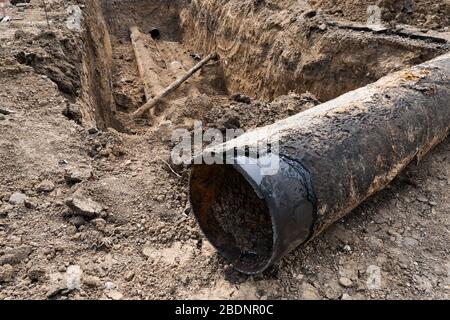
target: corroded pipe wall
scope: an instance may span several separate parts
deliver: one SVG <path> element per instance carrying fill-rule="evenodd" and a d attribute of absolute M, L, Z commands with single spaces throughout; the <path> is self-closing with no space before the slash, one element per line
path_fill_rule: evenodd
<path fill-rule="evenodd" d="M 348 93 L 338 98 L 266 127 L 255 130 L 225 144 L 225 151 L 237 147 L 244 148 L 264 135 L 270 141 L 279 137 L 281 167 L 276 175 L 264 176 L 258 173 L 258 165 L 242 165 L 238 159 L 233 166 L 253 187 L 256 194 L 266 202 L 273 224 L 273 245 L 271 255 L 256 267 L 239 266 L 240 271 L 251 273 L 262 271 L 289 251 L 321 232 L 328 226 L 344 216 L 372 194 L 382 189 L 413 160 L 419 160 L 434 146 L 447 137 L 450 127 L 450 54 L 446 54 L 424 64 L 389 75 L 368 86 Z M 211 227 L 205 217 L 217 215 L 218 210 L 232 218 L 234 213 L 222 208 L 217 209 L 216 200 L 222 191 L 215 185 L 225 171 L 219 166 L 194 165 L 191 180 L 191 199 L 194 211 L 202 229 L 213 244 L 228 258 L 228 247 L 236 245 L 229 235 L 220 231 L 220 226 Z"/>

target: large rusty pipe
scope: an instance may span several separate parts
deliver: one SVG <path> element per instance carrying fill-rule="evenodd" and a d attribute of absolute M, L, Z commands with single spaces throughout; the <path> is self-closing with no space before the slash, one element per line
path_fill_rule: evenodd
<path fill-rule="evenodd" d="M 194 164 L 191 171 L 190 194 L 192 208 L 202 230 L 211 243 L 240 271 L 250 274 L 260 273 L 280 259 L 291 250 L 313 238 L 331 224 L 346 215 L 368 197 L 383 188 L 413 160 L 419 160 L 436 145 L 448 136 L 450 125 L 450 54 L 446 54 L 429 62 L 389 75 L 370 85 L 348 93 L 338 98 L 273 124 L 245 134 L 224 144 L 216 152 L 223 152 L 257 143 L 257 137 L 265 136 L 269 142 L 279 138 L 279 168 L 274 175 L 264 175 L 258 161 L 240 155 L 233 158 L 232 164 L 223 165 Z"/>

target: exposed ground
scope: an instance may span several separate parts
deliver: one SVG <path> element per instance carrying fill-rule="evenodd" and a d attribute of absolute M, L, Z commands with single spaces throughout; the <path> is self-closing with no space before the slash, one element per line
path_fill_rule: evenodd
<path fill-rule="evenodd" d="M 374 196 L 305 247 L 294 251 L 264 274 L 250 277 L 240 274 L 218 255 L 201 233 L 191 213 L 187 197 L 188 168 L 169 165 L 171 128 L 192 128 L 193 120 L 203 120 L 208 127 L 249 129 L 276 121 L 373 81 L 392 71 L 430 59 L 448 49 L 445 44 L 431 40 L 418 40 L 399 33 L 386 35 L 331 25 L 329 21 L 351 17 L 361 23 L 365 11 L 360 1 L 340 1 L 341 12 L 329 12 L 333 1 L 314 1 L 322 10 L 314 11 L 303 1 L 217 1 L 216 6 L 208 1 L 185 1 L 186 8 L 174 2 L 163 6 L 157 1 L 78 1 L 46 0 L 50 27 L 40 0 L 31 0 L 29 7 L 7 9 L 12 21 L 0 25 L 0 299 L 50 298 L 55 299 L 172 299 L 177 298 L 272 299 L 448 299 L 450 295 L 450 138 L 446 139 L 418 164 L 413 164 L 385 190 Z M 195 54 L 203 56 L 213 50 L 219 51 L 222 60 L 210 64 L 161 105 L 152 117 L 132 126 L 125 119 L 146 100 L 128 32 L 130 25 L 137 25 L 145 35 L 151 27 L 159 27 L 163 36 L 157 43 L 147 40 L 152 49 L 148 60 L 150 91 L 162 88 L 196 63 Z M 390 9 L 400 22 L 429 29 L 426 36 L 449 27 L 447 2 L 428 11 L 428 1 L 415 1 L 414 14 L 421 15 L 417 25 L 394 6 Z M 85 17 L 78 26 L 78 9 L 71 4 L 79 4 Z M 379 270 L 381 278 L 380 287 L 371 286 Z M 230 97 L 237 93 L 244 95 L 239 99 Z"/>
<path fill-rule="evenodd" d="M 450 23 L 450 1 L 446 0 L 435 1 L 433 0 L 310 0 L 309 2 L 314 6 L 323 10 L 327 13 L 337 17 L 341 17 L 352 21 L 365 22 L 373 14 L 373 10 L 368 12 L 368 6 L 373 5 L 379 6 L 382 19 L 393 26 L 411 25 L 427 29 L 447 31 Z"/>

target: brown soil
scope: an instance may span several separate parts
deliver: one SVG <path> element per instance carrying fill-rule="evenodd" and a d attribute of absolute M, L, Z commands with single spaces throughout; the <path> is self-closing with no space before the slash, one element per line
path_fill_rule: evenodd
<path fill-rule="evenodd" d="M 68 1 L 48 0 L 50 28 L 40 1 L 32 0 L 29 7 L 7 9 L 12 17 L 24 19 L 0 24 L 0 111 L 0 144 L 0 299 L 24 298 L 81 299 L 107 298 L 111 299 L 236 298 L 338 299 L 351 297 L 365 299 L 444 299 L 449 297 L 449 248 L 450 140 L 446 139 L 419 164 L 411 166 L 385 190 L 370 199 L 303 249 L 296 250 L 264 274 L 250 277 L 240 274 L 212 248 L 199 229 L 188 203 L 188 168 L 170 165 L 171 130 L 180 127 L 192 129 L 193 120 L 203 120 L 208 127 L 249 129 L 276 121 L 374 81 L 393 71 L 428 60 L 448 50 L 448 45 L 431 39 L 423 40 L 397 33 L 381 34 L 367 30 L 343 28 L 329 22 L 338 16 L 364 22 L 362 6 L 341 4 L 343 14 L 329 11 L 330 1 L 315 2 L 315 11 L 304 1 L 277 0 L 267 1 L 214 1 L 194 0 L 161 5 L 160 1 L 109 1 L 79 0 L 70 4 L 82 5 L 83 20 L 79 28 L 69 29 L 66 20 L 74 17 L 74 9 L 68 10 Z M 150 76 L 145 79 L 155 94 L 196 63 L 196 57 L 216 51 L 221 59 L 209 64 L 160 105 L 152 116 L 130 126 L 129 115 L 147 99 L 128 31 L 133 24 L 139 27 L 149 48 L 146 66 Z M 97 202 L 93 216 L 79 214 L 67 206 L 66 200 L 75 194 Z M 413 15 L 433 16 L 431 28 L 439 30 L 449 26 L 442 14 L 447 8 L 445 2 L 430 13 L 417 8 Z M 381 270 L 381 288 L 370 291 L 368 283 L 374 265 Z M 147 32 L 153 27 L 161 29 L 161 39 L 153 41 Z M 394 21 L 417 25 L 402 15 Z M 338 283 L 341 278 L 350 278 L 351 286 L 344 286 Z M 16 192 L 27 196 L 25 202 L 16 202 Z"/>
<path fill-rule="evenodd" d="M 416 26 L 421 28 L 447 31 L 450 26 L 450 1 L 446 0 L 439 1 L 429 0 L 341 0 L 310 0 L 309 3 L 317 8 L 323 9 L 325 13 L 338 17 L 342 17 L 351 21 L 366 22 L 370 15 L 367 11 L 369 5 L 377 5 L 381 10 L 382 19 L 384 23 L 392 25 L 399 24 Z"/>

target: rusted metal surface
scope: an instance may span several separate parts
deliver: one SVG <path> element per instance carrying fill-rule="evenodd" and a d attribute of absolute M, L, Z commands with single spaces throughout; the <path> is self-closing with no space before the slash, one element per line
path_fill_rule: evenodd
<path fill-rule="evenodd" d="M 256 142 L 257 137 L 265 136 L 269 140 L 279 138 L 280 148 L 279 152 L 280 168 L 275 175 L 262 175 L 256 162 L 252 164 L 243 164 L 243 160 L 235 157 L 233 166 L 253 188 L 258 197 L 264 199 L 272 219 L 273 243 L 270 255 L 264 257 L 264 263 L 251 266 L 239 264 L 239 260 L 229 254 L 230 247 L 237 245 L 221 229 L 221 225 L 212 225 L 208 217 L 215 214 L 215 197 L 222 191 L 218 182 L 226 179 L 221 165 L 193 165 L 190 184 L 192 206 L 201 228 L 212 244 L 242 272 L 251 273 L 261 272 L 296 247 L 322 232 L 326 227 L 346 215 L 368 197 L 383 188 L 414 160 L 418 161 L 437 144 L 447 137 L 450 127 L 450 54 L 446 54 L 429 62 L 389 75 L 370 85 L 348 93 L 338 98 L 264 128 L 257 129 L 229 142 L 216 150 L 225 152 L 230 149 L 248 147 L 250 141 Z M 228 212 L 231 218 L 234 212 Z"/>

